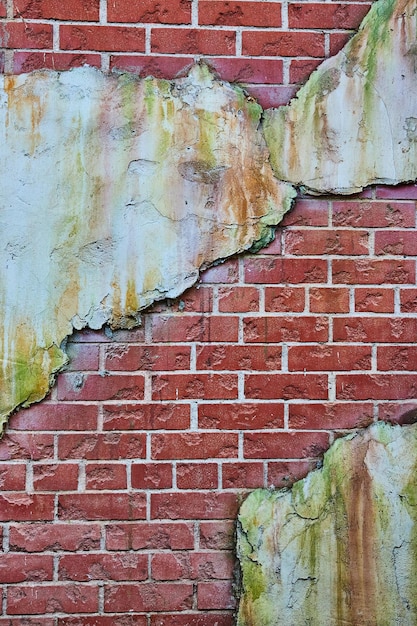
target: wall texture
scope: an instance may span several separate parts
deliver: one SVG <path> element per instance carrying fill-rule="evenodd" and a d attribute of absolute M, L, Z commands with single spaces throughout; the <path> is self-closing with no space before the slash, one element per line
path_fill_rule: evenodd
<path fill-rule="evenodd" d="M 407 422 L 417 418 L 416 279 L 416 186 L 374 187 L 356 197 L 300 198 L 277 231 L 276 241 L 258 254 L 228 261 L 203 273 L 200 284 L 175 302 L 158 305 L 143 315 L 143 326 L 133 331 L 85 332 L 72 336 L 68 349 L 72 361 L 46 401 L 14 416 L 0 445 L 0 514 L 3 548 L 0 564 L 3 598 L 1 626 L 230 626 L 233 622 L 234 522 L 240 502 L 248 491 L 261 486 L 287 486 L 315 466 L 333 438 L 379 419 Z M 225 79 L 242 83 L 266 107 L 286 103 L 320 60 L 339 49 L 370 7 L 367 3 L 242 1 L 100 1 L 9 0 L 0 2 L 1 65 L 6 73 L 17 73 L 44 67 L 63 69 L 86 63 L 105 69 L 117 68 L 171 78 L 185 69 L 197 58 L 204 58 Z"/>

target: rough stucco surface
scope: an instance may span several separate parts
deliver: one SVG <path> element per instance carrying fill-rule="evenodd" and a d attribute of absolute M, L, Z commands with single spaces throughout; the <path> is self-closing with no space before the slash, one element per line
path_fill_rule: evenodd
<path fill-rule="evenodd" d="M 322 469 L 311 473 L 289 491 L 258 490 L 250 495 L 240 510 L 238 528 L 238 550 L 242 571 L 243 594 L 240 601 L 238 626 L 306 626 L 339 625 L 352 626 L 414 626 L 417 622 L 417 591 L 415 583 L 417 568 L 417 478 L 417 426 L 393 427 L 379 421 L 363 433 L 338 440 L 325 455 Z"/>
<path fill-rule="evenodd" d="M 105 322 L 114 327 L 134 327 L 138 311 L 163 297 L 176 297 L 196 281 L 200 268 L 257 244 L 262 247 L 272 238 L 271 225 L 276 225 L 290 206 L 295 193 L 292 187 L 276 180 L 269 164 L 268 153 L 259 127 L 261 107 L 244 96 L 243 90 L 214 79 L 205 67 L 196 65 L 187 77 L 171 82 L 149 78 L 141 81 L 130 75 L 108 76 L 87 67 L 65 73 L 42 72 L 14 77 L 2 76 L 0 91 L 0 142 L 2 146 L 0 198 L 0 263 L 2 282 L 0 297 L 0 426 L 15 408 L 44 398 L 49 388 L 52 376 L 67 360 L 60 343 L 77 328 L 100 328 Z"/>
<path fill-rule="evenodd" d="M 358 32 L 336 56 L 325 61 L 311 77 L 289 106 L 267 111 L 265 117 L 265 133 L 277 177 L 305 187 L 309 191 L 317 192 L 354 193 L 373 183 L 395 184 L 401 181 L 414 181 L 417 175 L 417 85 L 416 0 L 382 0 L 371 7 Z"/>

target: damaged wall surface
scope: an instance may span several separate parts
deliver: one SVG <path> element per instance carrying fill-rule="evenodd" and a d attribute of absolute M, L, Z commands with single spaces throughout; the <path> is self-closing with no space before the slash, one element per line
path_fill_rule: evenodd
<path fill-rule="evenodd" d="M 240 509 L 238 529 L 238 553 L 242 570 L 243 593 L 240 602 L 238 626 L 297 626 L 384 625 L 413 626 L 417 621 L 417 593 L 415 583 L 417 563 L 417 479 L 417 426 L 394 427 L 379 422 L 360 434 L 337 440 L 324 457 L 323 468 L 310 474 L 288 491 L 254 491 Z"/>
<path fill-rule="evenodd" d="M 170 82 L 151 78 L 140 81 L 129 75 L 107 76 L 86 67 L 66 73 L 47 72 L 2 77 L 0 92 L 0 136 L 2 151 L 0 262 L 3 280 L 0 296 L 0 425 L 18 407 L 44 398 L 54 375 L 67 360 L 61 343 L 77 328 L 134 327 L 139 311 L 156 300 L 177 296 L 197 280 L 199 270 L 227 256 L 270 242 L 273 227 L 289 209 L 296 192 L 290 182 L 315 191 L 355 192 L 371 182 L 396 182 L 414 180 L 417 175 L 415 124 L 417 119 L 415 69 L 415 1 L 380 0 L 372 9 L 359 32 L 338 56 L 322 64 L 290 107 L 265 113 L 265 133 L 275 173 L 274 177 L 260 123 L 262 109 L 239 88 L 214 79 L 204 66 L 196 65 L 187 78 Z"/>
<path fill-rule="evenodd" d="M 187 78 L 171 82 L 151 78 L 141 81 L 129 75 L 107 77 L 98 71 L 86 68 L 66 73 L 43 72 L 1 79 L 0 126 L 2 153 L 0 196 L 0 264 L 2 275 L 0 299 L 0 425 L 17 406 L 42 399 L 47 394 L 52 376 L 67 360 L 61 344 L 74 328 L 133 327 L 137 322 L 137 312 L 156 300 L 177 296 L 196 281 L 199 270 L 222 258 L 271 240 L 273 229 L 291 205 L 295 192 L 291 186 L 275 180 L 259 125 L 262 107 L 245 97 L 242 90 L 214 79 L 205 66 L 196 65 Z"/>

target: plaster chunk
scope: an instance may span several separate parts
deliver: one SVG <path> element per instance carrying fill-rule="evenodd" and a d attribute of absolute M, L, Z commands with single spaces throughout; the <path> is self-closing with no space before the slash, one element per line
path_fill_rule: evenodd
<path fill-rule="evenodd" d="M 378 183 L 393 184 L 415 180 L 417 176 L 417 79 L 416 0 L 380 0 L 372 5 L 358 32 L 336 56 L 327 60 L 314 72 L 289 106 L 266 111 L 264 128 L 274 170 L 278 178 L 303 187 L 307 192 L 348 194 L 361 191 L 365 186 Z"/>
<path fill-rule="evenodd" d="M 363 432 L 337 440 L 325 455 L 322 469 L 312 472 L 289 491 L 257 490 L 250 495 L 241 507 L 239 515 L 237 548 L 242 572 L 242 591 L 237 622 L 238 626 L 306 626 L 359 626 L 414 626 L 417 622 L 417 591 L 415 583 L 417 568 L 417 425 L 400 427 L 378 422 Z"/>
<path fill-rule="evenodd" d="M 262 108 L 246 97 L 241 89 L 215 79 L 205 66 L 195 65 L 187 77 L 170 82 L 151 78 L 140 80 L 129 74 L 107 76 L 89 67 L 62 73 L 48 71 L 0 78 L 0 143 L 2 147 L 0 197 L 0 268 L 2 279 L 0 302 L 0 428 L 14 409 L 42 399 L 47 394 L 54 375 L 67 361 L 63 343 L 75 328 L 132 327 L 139 323 L 138 312 L 157 300 L 176 297 L 197 281 L 200 270 L 235 253 L 267 244 L 273 237 L 273 229 L 291 205 L 295 192 L 290 185 L 277 181 L 268 160 L 269 155 L 259 126 Z"/>

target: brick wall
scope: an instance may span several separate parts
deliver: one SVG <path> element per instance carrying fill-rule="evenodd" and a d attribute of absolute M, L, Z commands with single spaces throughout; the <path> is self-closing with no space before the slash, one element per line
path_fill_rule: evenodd
<path fill-rule="evenodd" d="M 0 547 L 0 583 L 3 587 L 2 626 L 230 626 L 233 622 L 233 530 L 239 504 L 250 489 L 263 486 L 285 487 L 317 465 L 324 450 L 341 433 L 367 425 L 375 420 L 410 421 L 417 416 L 416 338 L 417 320 L 415 186 L 373 188 L 354 198 L 301 198 L 277 231 L 276 241 L 256 255 L 234 258 L 203 273 L 200 284 L 175 302 L 162 303 L 143 315 L 143 326 L 133 331 L 75 333 L 69 342 L 70 364 L 46 401 L 14 416 L 0 446 Z M 1 61 L 6 71 L 20 72 L 42 67 L 65 69 L 82 63 L 171 77 L 187 68 L 196 56 L 205 58 L 225 79 L 241 81 L 266 106 L 285 102 L 322 58 L 340 48 L 369 7 L 368 3 L 284 3 L 272 1 L 102 0 L 3 0 L 0 4 Z"/>

